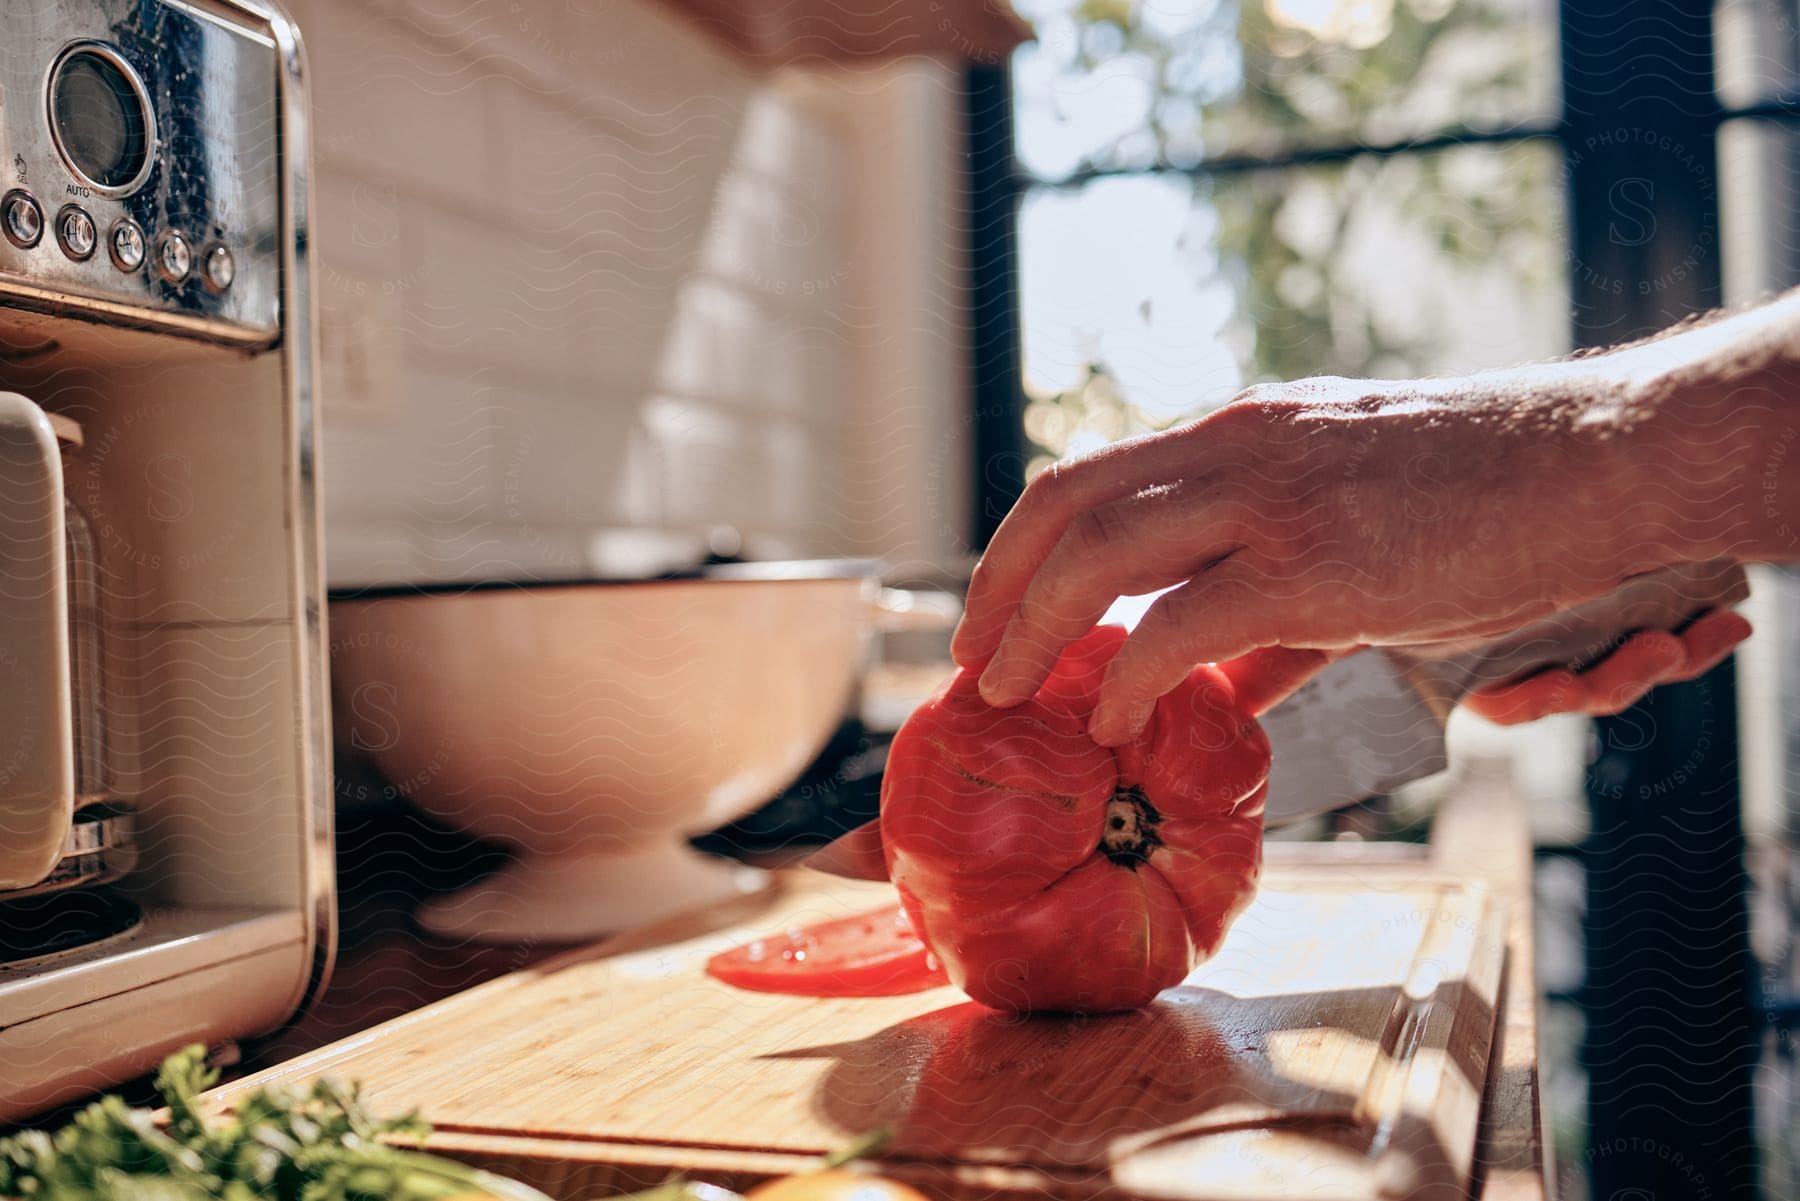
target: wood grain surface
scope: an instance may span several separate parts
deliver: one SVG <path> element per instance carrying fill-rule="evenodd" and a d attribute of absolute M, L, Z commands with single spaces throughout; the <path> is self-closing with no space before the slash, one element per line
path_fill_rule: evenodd
<path fill-rule="evenodd" d="M 436 1129 L 429 1145 L 522 1178 L 568 1201 L 648 1184 L 677 1170 L 738 1187 L 791 1170 L 877 1126 L 896 1131 L 882 1166 L 940 1196 L 1368 1197 L 1466 1195 L 1504 956 L 1504 911 L 1488 891 L 1415 860 L 1272 866 L 1258 899 L 1215 958 L 1142 1012 L 1087 1018 L 1018 1018 L 986 1012 L 949 987 L 895 998 L 815 999 L 740 992 L 703 975 L 706 957 L 757 933 L 862 911 L 892 900 L 890 888 L 789 872 L 765 895 L 546 961 L 217 1091 L 220 1103 L 259 1083 L 330 1073 L 362 1081 L 379 1111 L 420 1110 Z"/>
<path fill-rule="evenodd" d="M 1505 766 L 1491 762 L 1473 766 L 1435 822 L 1431 845 L 1432 861 L 1441 871 L 1487 883 L 1506 903 L 1508 948 L 1498 1008 L 1499 1012 L 1477 1140 L 1478 1151 L 1473 1192 L 1481 1201 L 1540 1201 L 1558 1195 L 1546 1114 L 1542 1101 L 1544 1065 L 1540 1061 L 1538 1034 L 1539 999 L 1533 942 L 1532 850 L 1527 809 Z"/>

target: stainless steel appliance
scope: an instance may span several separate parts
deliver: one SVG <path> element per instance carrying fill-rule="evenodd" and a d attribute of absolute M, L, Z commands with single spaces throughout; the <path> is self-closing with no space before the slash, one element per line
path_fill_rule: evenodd
<path fill-rule="evenodd" d="M 302 50 L 289 20 L 261 0 L 6 0 L 0 24 L 0 1122 L 140 1073 L 177 1045 L 240 1038 L 281 1024 L 323 985 L 333 938 L 326 701 L 312 467 L 314 346 L 309 298 L 307 127 Z"/>

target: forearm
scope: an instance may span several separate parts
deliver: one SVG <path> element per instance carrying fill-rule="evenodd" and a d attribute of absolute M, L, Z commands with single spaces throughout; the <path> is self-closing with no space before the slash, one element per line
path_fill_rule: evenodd
<path fill-rule="evenodd" d="M 1589 361 L 1616 383 L 1623 443 L 1637 470 L 1646 473 L 1641 495 L 1662 495 L 1662 505 L 1651 504 L 1647 517 L 1661 516 L 1685 558 L 1780 562 L 1800 558 L 1800 290 L 1765 305 L 1602 355 Z"/>
<path fill-rule="evenodd" d="M 1774 301 L 1742 312 L 1711 314 L 1641 342 L 1566 359 L 1464 376 L 1374 387 L 1373 408 L 1420 420 L 1419 399 L 1443 403 L 1482 441 L 1455 471 L 1464 484 L 1535 530 L 1533 552 L 1517 569 L 1556 572 L 1558 558 L 1577 560 L 1602 576 L 1619 577 L 1682 561 L 1800 561 L 1800 289 Z"/>

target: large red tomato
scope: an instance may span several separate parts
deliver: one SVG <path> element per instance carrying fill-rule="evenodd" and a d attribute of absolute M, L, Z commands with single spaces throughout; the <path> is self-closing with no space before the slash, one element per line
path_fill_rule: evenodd
<path fill-rule="evenodd" d="M 889 750 L 881 798 L 881 828 L 887 866 L 917 927 L 959 987 L 984 1005 L 1010 1011 L 1098 1012 L 1143 1006 L 1217 950 L 1231 922 L 1251 901 L 1260 869 L 1263 805 L 1271 751 L 1261 728 L 1224 673 L 1203 664 L 1159 702 L 1145 733 L 1122 748 L 1101 747 L 1085 731 L 1106 666 L 1126 637 L 1119 627 L 1102 626 L 1070 646 L 1036 698 L 1012 709 L 994 709 L 979 697 L 976 672 L 961 671 L 905 723 Z"/>

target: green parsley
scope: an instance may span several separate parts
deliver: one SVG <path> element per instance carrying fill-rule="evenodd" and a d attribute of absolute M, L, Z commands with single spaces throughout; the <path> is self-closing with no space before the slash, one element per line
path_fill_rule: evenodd
<path fill-rule="evenodd" d="M 305 1089 L 264 1088 L 241 1100 L 232 1119 L 209 1122 L 196 1100 L 219 1076 L 205 1066 L 203 1047 L 191 1046 L 164 1060 L 155 1083 L 169 1114 L 160 1127 L 152 1110 L 131 1108 L 119 1096 L 106 1096 L 83 1110 L 55 1135 L 31 1130 L 0 1139 L 0 1197 L 32 1201 L 444 1201 L 452 1197 L 494 1197 L 509 1201 L 549 1201 L 536 1190 L 437 1156 L 391 1147 L 381 1141 L 385 1135 L 423 1140 L 429 1128 L 417 1115 L 380 1120 L 367 1113 L 356 1087 L 321 1078 Z"/>

